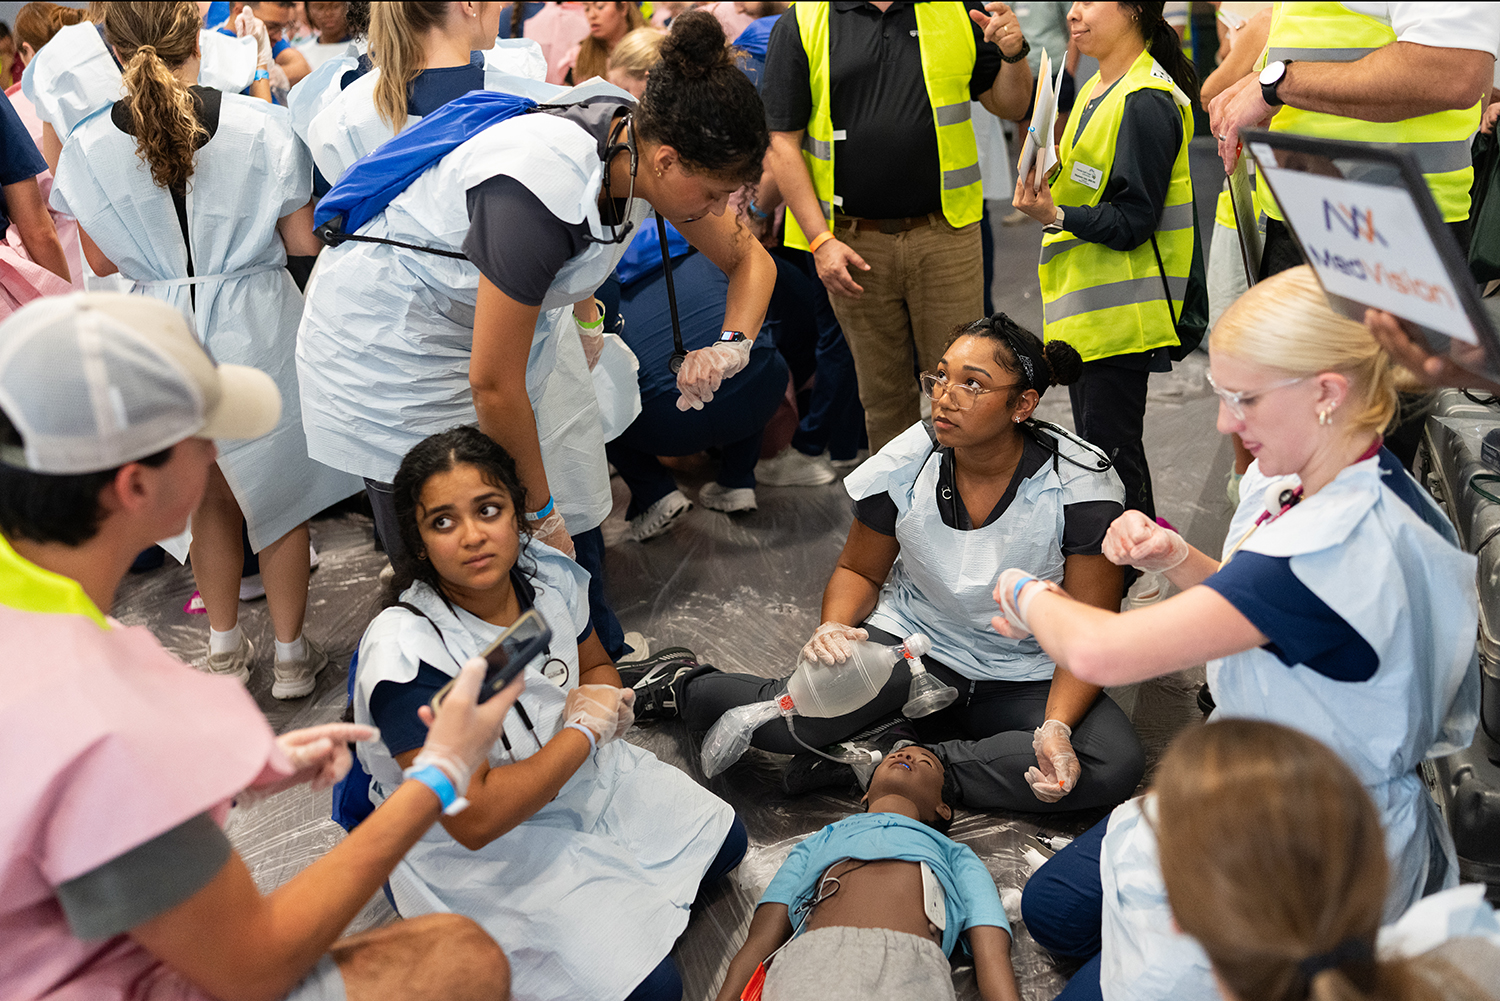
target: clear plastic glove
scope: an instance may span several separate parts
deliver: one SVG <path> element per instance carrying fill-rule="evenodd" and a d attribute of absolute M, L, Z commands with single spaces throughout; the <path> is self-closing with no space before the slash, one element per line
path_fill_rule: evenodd
<path fill-rule="evenodd" d="M 678 410 L 702 409 L 704 404 L 711 401 L 724 380 L 743 370 L 748 363 L 752 341 L 722 341 L 688 353 L 677 376 L 677 385 L 681 395 L 676 403 Z"/>
<path fill-rule="evenodd" d="M 271 45 L 265 24 L 256 16 L 247 4 L 235 18 L 234 29 L 238 37 L 254 37 L 257 47 L 257 68 L 269 71 L 274 62 Z"/>
<path fill-rule="evenodd" d="M 594 735 L 596 748 L 620 737 L 634 720 L 632 707 L 635 693 L 630 689 L 622 689 L 607 685 L 591 684 L 577 687 L 568 692 L 564 709 L 564 724 L 580 724 Z M 621 715 L 629 717 L 621 726 Z"/>
<path fill-rule="evenodd" d="M 594 369 L 602 353 L 604 342 L 604 330 L 602 320 L 605 311 L 602 303 L 596 299 L 591 302 L 593 309 L 588 309 L 590 303 L 579 303 L 574 306 L 575 325 L 581 342 L 589 370 Z M 579 314 L 593 312 L 595 316 L 591 319 Z"/>
<path fill-rule="evenodd" d="M 817 661 L 827 665 L 845 662 L 852 654 L 852 643 L 868 640 L 868 632 L 861 628 L 852 627 L 838 622 L 829 621 L 819 625 L 810 640 L 802 647 L 801 658 L 808 661 Z"/>
<path fill-rule="evenodd" d="M 563 516 L 555 510 L 541 521 L 533 521 L 529 523 L 532 536 L 542 542 L 572 558 L 576 557 L 575 547 L 566 527 Z"/>
<path fill-rule="evenodd" d="M 475 769 L 487 761 L 490 748 L 499 739 L 505 717 L 524 689 L 524 671 L 481 706 L 476 703 L 488 666 L 483 657 L 473 657 L 464 664 L 452 688 L 436 712 L 429 705 L 418 708 L 419 719 L 429 728 L 428 738 L 413 763 L 419 767 L 431 764 L 443 771 L 460 795 L 465 794 Z"/>
<path fill-rule="evenodd" d="M 276 767 L 268 767 L 257 780 L 236 798 L 236 804 L 243 806 L 257 802 L 286 789 L 309 782 L 315 790 L 327 789 L 346 775 L 353 761 L 347 744 L 378 740 L 380 735 L 376 728 L 364 725 L 341 723 L 332 723 L 292 731 L 278 736 L 275 741 L 293 770 L 289 774 Z"/>
<path fill-rule="evenodd" d="M 1026 619 L 1026 614 L 1036 595 L 1048 590 L 1061 593 L 1061 589 L 1053 582 L 1040 579 L 1023 570 L 1012 568 L 1002 572 L 992 595 L 1002 614 L 991 618 L 992 626 L 1002 635 L 1015 639 L 1024 639 L 1032 634 Z"/>
<path fill-rule="evenodd" d="M 1071 743 L 1071 728 L 1059 720 L 1048 719 L 1034 731 L 1033 746 L 1039 764 L 1028 769 L 1024 777 L 1039 800 L 1049 803 L 1057 802 L 1074 789 L 1081 774 L 1081 766 Z"/>
<path fill-rule="evenodd" d="M 1186 560 L 1189 554 L 1188 544 L 1179 534 L 1163 527 L 1138 510 L 1127 510 L 1110 525 L 1102 545 L 1102 553 L 1113 563 L 1120 566 L 1132 566 L 1148 572 L 1166 572 L 1176 567 Z"/>

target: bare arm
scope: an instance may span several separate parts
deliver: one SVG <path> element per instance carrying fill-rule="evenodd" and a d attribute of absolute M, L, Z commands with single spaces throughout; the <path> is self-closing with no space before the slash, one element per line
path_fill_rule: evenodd
<path fill-rule="evenodd" d="M 1351 63 L 1296 62 L 1290 69 L 1277 94 L 1291 107 L 1378 122 L 1393 122 L 1445 110 L 1458 110 L 1472 107 L 1491 88 L 1494 59 L 1488 52 L 1470 49 L 1441 48 L 1399 41 L 1383 47 Z"/>
<path fill-rule="evenodd" d="M 66 281 L 71 281 L 69 267 L 54 225 L 35 178 L 31 177 L 0 188 L 8 214 L 18 230 L 23 245 L 31 260 Z"/>
<path fill-rule="evenodd" d="M 1227 36 L 1230 45 L 1229 53 L 1216 69 L 1203 81 L 1200 90 L 1202 104 L 1206 108 L 1208 103 L 1230 85 L 1251 72 L 1266 44 L 1271 20 L 1271 9 L 1267 7 L 1257 12 L 1240 29 L 1230 29 Z"/>
<path fill-rule="evenodd" d="M 809 241 L 828 230 L 811 177 L 801 154 L 801 145 L 806 131 L 771 132 L 771 144 L 767 156 L 767 162 L 775 176 L 786 205 Z M 850 266 L 869 271 L 869 265 L 848 245 L 837 239 L 828 239 L 813 253 L 818 274 L 830 294 L 856 298 L 864 291 L 854 280 L 849 273 Z"/>
<path fill-rule="evenodd" d="M 1081 603 L 1112 612 L 1118 610 L 1123 596 L 1123 571 L 1101 555 L 1070 555 L 1065 558 L 1063 587 L 1068 594 Z M 1093 705 L 1102 689 L 1097 685 L 1081 681 L 1064 667 L 1058 666 L 1054 671 L 1046 707 L 1045 718 L 1058 720 L 1074 729 Z"/>
<path fill-rule="evenodd" d="M 793 931 L 786 904 L 777 903 L 761 904 L 755 909 L 746 941 L 731 960 L 725 979 L 716 997 L 716 1001 L 738 1001 L 758 966 L 773 952 L 791 938 Z"/>
<path fill-rule="evenodd" d="M 303 79 L 311 72 L 311 68 L 303 54 L 295 48 L 287 48 L 278 56 L 274 59 L 286 74 L 290 84 L 294 86 Z"/>
<path fill-rule="evenodd" d="M 42 126 L 42 149 L 43 157 L 52 173 L 56 175 L 63 144 L 50 123 L 44 122 Z"/>
<path fill-rule="evenodd" d="M 741 223 L 736 213 L 725 211 L 717 215 L 708 215 L 689 223 L 675 224 L 685 238 L 724 272 L 729 280 L 723 329 L 741 331 L 752 341 L 761 329 L 776 280 L 776 267 L 768 252 Z"/>
<path fill-rule="evenodd" d="M 481 431 L 505 448 L 516 461 L 529 512 L 542 509 L 551 495 L 543 463 L 533 410 L 526 389 L 525 369 L 540 308 L 515 301 L 481 275 L 479 282 L 469 380 Z"/>
<path fill-rule="evenodd" d="M 1031 97 L 1033 77 L 1027 60 L 1021 59 L 1015 62 L 1004 62 L 991 87 L 979 99 L 982 106 L 992 114 L 1004 119 L 1019 120 L 1025 116 Z M 985 4 L 988 14 L 970 10 L 970 17 L 983 31 L 984 40 L 997 45 L 1004 56 L 1015 58 L 1022 49 L 1024 41 L 1020 26 L 1015 14 L 1007 4 L 999 2 Z"/>
<path fill-rule="evenodd" d="M 1011 937 L 1006 930 L 996 926 L 985 925 L 972 927 L 966 933 L 974 960 L 976 977 L 982 1001 L 1019 1001 L 1020 997 L 1010 957 Z"/>
<path fill-rule="evenodd" d="M 129 931 L 138 943 L 209 994 L 224 1001 L 273 1001 L 282 997 L 307 973 L 379 888 L 397 862 L 412 847 L 440 813 L 438 796 L 419 782 L 406 782 L 377 810 L 330 852 L 271 894 L 262 897 L 241 857 L 235 852 L 216 877 L 189 900 Z"/>
<path fill-rule="evenodd" d="M 620 688 L 622 683 L 617 670 L 602 646 L 595 631 L 591 630 L 584 642 L 578 644 L 578 652 L 580 667 L 580 685 L 599 684 Z"/>
<path fill-rule="evenodd" d="M 1207 587 L 1195 587 L 1150 607 L 1121 614 L 1090 607 L 1058 593 L 1042 592 L 1034 598 L 1026 616 L 1039 643 L 1060 667 L 1065 667 L 1079 679 L 1100 686 L 1119 685 L 1161 676 L 1214 659 L 1264 645 L 1268 639 L 1222 596 Z"/>
<path fill-rule="evenodd" d="M 589 756 L 591 749 L 589 739 L 575 729 L 560 729 L 540 750 L 521 761 L 493 768 L 483 765 L 476 769 L 465 794 L 470 806 L 456 816 L 440 818 L 444 829 L 466 848 L 476 851 L 523 823 L 553 799 Z M 410 767 L 419 752 L 415 749 L 396 757 L 402 768 Z"/>
<path fill-rule="evenodd" d="M 823 596 L 821 622 L 831 621 L 856 626 L 871 614 L 876 606 L 879 593 L 900 551 L 899 541 L 893 536 L 884 536 L 855 519 L 851 526 L 848 538 Z"/>
<path fill-rule="evenodd" d="M 323 246 L 314 234 L 313 220 L 314 216 L 314 204 L 311 200 L 307 205 L 278 220 L 277 227 L 285 247 L 287 254 L 295 256 L 316 256 L 321 250 Z"/>

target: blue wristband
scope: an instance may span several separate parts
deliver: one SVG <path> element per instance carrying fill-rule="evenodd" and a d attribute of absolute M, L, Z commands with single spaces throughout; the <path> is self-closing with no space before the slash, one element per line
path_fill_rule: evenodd
<path fill-rule="evenodd" d="M 553 497 L 549 494 L 549 498 L 545 506 L 538 511 L 526 514 L 527 520 L 536 521 L 542 520 L 552 513 L 555 506 L 555 502 Z"/>
<path fill-rule="evenodd" d="M 564 728 L 576 730 L 585 735 L 590 744 L 591 754 L 597 750 L 597 739 L 591 730 L 582 724 L 575 722 L 569 722 L 564 725 Z"/>
<path fill-rule="evenodd" d="M 451 816 L 465 809 L 470 803 L 458 794 L 447 775 L 439 768 L 431 764 L 407 769 L 402 773 L 405 779 L 417 781 L 426 786 L 438 796 L 444 814 Z"/>
<path fill-rule="evenodd" d="M 262 69 L 257 69 L 254 74 L 252 82 L 256 82 L 264 80 L 269 80 L 269 71 Z"/>
<path fill-rule="evenodd" d="M 1019 595 L 1026 585 L 1040 579 L 1032 575 L 1028 575 L 1017 583 L 1013 590 L 1012 600 L 1012 604 L 1016 609 L 1019 617 Z"/>

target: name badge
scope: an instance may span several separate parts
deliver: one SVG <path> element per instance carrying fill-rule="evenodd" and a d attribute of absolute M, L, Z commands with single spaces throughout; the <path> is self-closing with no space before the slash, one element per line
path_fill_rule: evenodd
<path fill-rule="evenodd" d="M 1072 167 L 1071 178 L 1076 182 L 1084 185 L 1097 191 L 1103 179 L 1102 171 L 1081 162 L 1075 161 Z"/>

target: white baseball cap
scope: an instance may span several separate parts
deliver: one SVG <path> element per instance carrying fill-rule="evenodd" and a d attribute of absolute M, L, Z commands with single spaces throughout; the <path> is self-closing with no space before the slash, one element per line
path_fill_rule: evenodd
<path fill-rule="evenodd" d="M 281 396 L 273 380 L 262 371 L 245 366 L 216 365 L 195 337 L 185 316 L 164 302 L 148 296 L 100 292 L 81 292 L 33 301 L 0 324 L 0 408 L 22 438 L 22 447 L 0 443 L 0 463 L 45 474 L 76 474 L 104 471 L 158 453 L 189 437 L 247 439 L 268 433 L 280 419 Z"/>

